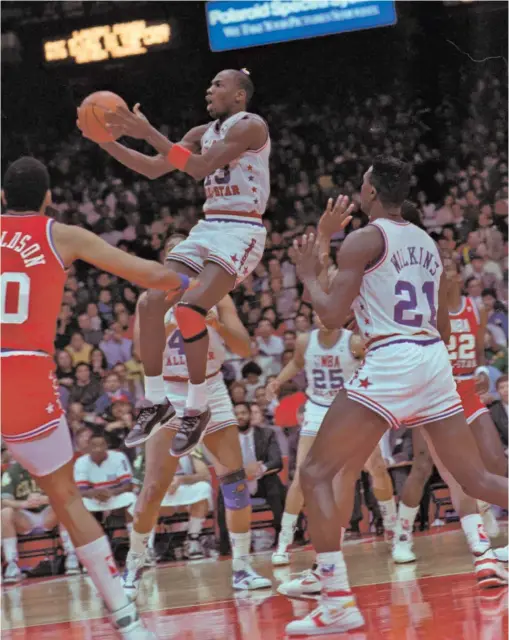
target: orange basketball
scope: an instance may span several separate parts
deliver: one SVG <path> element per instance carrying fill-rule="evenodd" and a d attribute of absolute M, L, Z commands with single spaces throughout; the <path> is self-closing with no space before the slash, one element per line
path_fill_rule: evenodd
<path fill-rule="evenodd" d="M 125 101 L 118 95 L 109 91 L 98 91 L 89 95 L 82 103 L 78 110 L 78 115 L 80 126 L 84 134 L 96 142 L 110 142 L 116 139 L 106 127 L 105 114 L 108 111 L 114 111 L 119 106 L 128 107 Z"/>

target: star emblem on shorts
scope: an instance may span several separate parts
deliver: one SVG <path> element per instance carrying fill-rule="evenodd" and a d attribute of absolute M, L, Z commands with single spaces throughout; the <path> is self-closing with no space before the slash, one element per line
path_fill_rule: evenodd
<path fill-rule="evenodd" d="M 49 403 L 46 408 L 47 413 L 50 414 L 54 412 L 55 408 L 54 404 L 53 403 Z"/>
<path fill-rule="evenodd" d="M 237 263 L 238 259 L 237 255 L 235 254 L 230 256 L 232 257 L 231 258 L 234 263 Z"/>
<path fill-rule="evenodd" d="M 365 308 L 363 304 L 360 304 L 359 306 L 360 310 L 364 311 Z"/>
<path fill-rule="evenodd" d="M 370 320 L 366 318 L 364 318 L 365 325 L 366 324 L 370 324 Z"/>
<path fill-rule="evenodd" d="M 248 171 L 252 171 L 253 169 L 252 165 L 248 165 L 247 168 Z"/>
<path fill-rule="evenodd" d="M 257 204 L 258 204 L 258 199 L 254 199 L 254 203 Z"/>
<path fill-rule="evenodd" d="M 253 181 L 254 180 L 254 176 L 249 176 L 248 179 L 249 181 Z"/>
<path fill-rule="evenodd" d="M 256 193 L 257 192 L 257 188 L 256 187 L 252 187 L 251 189 L 253 193 Z"/>
<path fill-rule="evenodd" d="M 361 387 L 366 389 L 372 384 L 367 377 L 363 379 L 359 379 L 359 383 Z"/>

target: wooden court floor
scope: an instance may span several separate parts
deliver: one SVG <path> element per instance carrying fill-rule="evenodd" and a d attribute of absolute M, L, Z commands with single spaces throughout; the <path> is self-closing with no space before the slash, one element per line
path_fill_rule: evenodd
<path fill-rule="evenodd" d="M 415 565 L 393 566 L 386 544 L 372 539 L 345 543 L 345 553 L 351 582 L 366 620 L 365 629 L 340 635 L 320 636 L 326 638 L 348 638 L 352 640 L 502 640 L 508 638 L 507 613 L 508 597 L 507 588 L 480 592 L 471 573 L 471 560 L 461 530 L 436 530 L 432 533 L 416 537 L 416 550 L 420 559 Z M 316 603 L 312 600 L 291 600 L 276 593 L 279 581 L 288 579 L 289 574 L 311 567 L 314 553 L 308 549 L 295 551 L 291 568 L 271 569 L 270 553 L 256 554 L 254 565 L 262 574 L 273 577 L 273 588 L 252 593 L 232 593 L 230 581 L 230 560 L 209 560 L 160 566 L 145 573 L 139 604 L 147 625 L 163 640 L 279 640 L 285 637 L 284 627 L 292 618 L 304 616 Z M 104 616 L 104 611 L 88 576 L 25 581 L 22 585 L 4 587 L 2 591 L 2 640 L 112 640 L 117 638 Z M 506 536 L 496 542 L 506 543 Z"/>

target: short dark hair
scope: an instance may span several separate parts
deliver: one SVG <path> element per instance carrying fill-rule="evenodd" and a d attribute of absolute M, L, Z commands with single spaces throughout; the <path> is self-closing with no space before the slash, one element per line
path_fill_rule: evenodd
<path fill-rule="evenodd" d="M 11 164 L 5 173 L 3 183 L 3 188 L 8 210 L 23 212 L 24 211 L 39 211 L 44 201 L 46 194 L 50 187 L 50 180 L 48 171 L 44 164 L 32 157 L 25 156 L 20 158 Z"/>
<path fill-rule="evenodd" d="M 408 195 L 410 189 L 411 165 L 396 158 L 391 156 L 379 155 L 373 161 L 370 181 L 377 191 L 378 196 L 383 205 L 390 206 L 401 207 Z"/>
<path fill-rule="evenodd" d="M 244 406 L 249 412 L 251 408 L 251 404 L 248 402 L 238 402 L 234 404 L 234 408 L 240 406 Z"/>
<path fill-rule="evenodd" d="M 242 371 L 242 377 L 245 378 L 250 374 L 254 374 L 259 376 L 262 375 L 262 370 L 259 365 L 252 361 L 249 362 L 243 366 Z"/>
<path fill-rule="evenodd" d="M 284 331 L 284 336 L 291 335 L 296 338 L 297 337 L 297 333 L 294 330 L 288 329 Z M 301 315 L 303 315 L 302 313 Z"/>
<path fill-rule="evenodd" d="M 253 96 L 255 88 L 252 80 L 248 71 L 243 69 L 244 70 L 238 70 L 232 69 L 228 71 L 230 71 L 233 75 L 239 88 L 245 91 L 246 95 L 246 106 L 249 104 Z"/>
<path fill-rule="evenodd" d="M 493 297 L 496 301 L 498 298 L 497 293 L 495 289 L 493 288 L 484 288 L 482 291 L 482 297 L 489 296 Z"/>

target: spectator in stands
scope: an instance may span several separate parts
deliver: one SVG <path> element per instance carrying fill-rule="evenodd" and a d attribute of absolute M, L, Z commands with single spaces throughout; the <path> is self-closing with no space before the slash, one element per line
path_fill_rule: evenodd
<path fill-rule="evenodd" d="M 306 315 L 302 314 L 298 314 L 295 319 L 295 329 L 297 333 L 308 333 L 311 329 L 312 325 L 310 319 Z"/>
<path fill-rule="evenodd" d="M 485 335 L 485 354 L 486 364 L 499 370 L 503 374 L 507 374 L 508 370 L 508 354 L 507 349 L 505 346 L 496 343 L 490 326 L 488 325 Z"/>
<path fill-rule="evenodd" d="M 81 363 L 89 363 L 91 352 L 93 348 L 90 344 L 86 343 L 83 334 L 80 332 L 74 332 L 71 337 L 70 344 L 65 348 L 71 356 L 74 367 Z"/>
<path fill-rule="evenodd" d="M 90 444 L 90 439 L 93 433 L 93 431 L 90 427 L 86 426 L 81 426 L 75 433 L 74 439 L 74 443 L 75 459 L 79 458 L 79 457 L 88 453 Z"/>
<path fill-rule="evenodd" d="M 88 303 L 87 307 L 86 312 L 90 320 L 90 325 L 93 330 L 100 331 L 102 328 L 102 321 L 100 317 L 98 309 L 97 304 L 93 303 Z"/>
<path fill-rule="evenodd" d="M 83 336 L 85 342 L 96 347 L 102 339 L 102 333 L 101 329 L 93 329 L 91 319 L 86 313 L 83 313 L 78 316 L 78 325 L 79 329 Z"/>
<path fill-rule="evenodd" d="M 272 355 L 267 355 L 261 352 L 257 338 L 251 338 L 251 361 L 257 364 L 261 369 L 265 376 L 270 375 L 277 375 L 280 369 L 279 363 L 275 361 Z"/>
<path fill-rule="evenodd" d="M 274 324 L 267 318 L 262 318 L 258 323 L 257 342 L 260 353 L 272 357 L 274 367 L 279 367 L 278 372 L 280 369 L 281 356 L 284 350 L 283 339 L 274 334 Z"/>
<path fill-rule="evenodd" d="M 122 326 L 116 321 L 111 323 L 106 331 L 105 331 L 103 340 L 100 342 L 99 346 L 105 355 L 110 368 L 112 368 L 118 363 L 124 363 L 130 360 L 132 351 L 132 341 L 124 337 L 122 333 Z"/>
<path fill-rule="evenodd" d="M 246 402 L 246 389 L 244 383 L 240 382 L 234 382 L 230 387 L 229 391 L 233 403 L 235 404 L 241 402 Z"/>
<path fill-rule="evenodd" d="M 4 578 L 4 583 L 14 583 L 23 579 L 23 575 L 18 565 L 17 535 L 37 535 L 51 531 L 57 526 L 57 518 L 55 513 L 49 504 L 48 498 L 40 491 L 35 481 L 25 469 L 19 463 L 15 462 L 2 474 L 1 503 L 2 548 L 7 565 L 5 569 Z M 61 526 L 60 533 L 66 556 L 66 574 L 71 575 L 79 573 L 79 564 L 74 547 L 66 530 Z"/>
<path fill-rule="evenodd" d="M 62 304 L 59 316 L 57 320 L 55 343 L 55 347 L 58 349 L 64 349 L 69 343 L 76 324 L 73 319 L 73 313 L 70 304 Z"/>
<path fill-rule="evenodd" d="M 242 369 L 242 375 L 244 382 L 244 386 L 246 390 L 246 401 L 251 402 L 254 400 L 255 390 L 263 383 L 262 370 L 255 362 L 247 362 Z"/>
<path fill-rule="evenodd" d="M 112 400 L 112 403 L 101 416 L 105 422 L 104 431 L 107 442 L 110 449 L 121 449 L 126 436 L 132 428 L 134 424 L 133 415 L 133 406 L 123 396 Z M 128 454 L 132 452 L 128 449 Z"/>
<path fill-rule="evenodd" d="M 496 340 L 499 344 L 503 344 L 507 342 L 508 336 L 508 319 L 506 307 L 498 300 L 496 290 L 493 288 L 487 288 L 482 291 L 482 303 L 488 314 L 488 323 L 492 328 L 493 334 Z M 495 332 L 495 326 L 499 330 Z"/>
<path fill-rule="evenodd" d="M 105 356 L 103 352 L 98 348 L 94 348 L 91 353 L 90 359 L 90 363 L 93 377 L 100 381 L 103 379 L 108 369 L 108 364 Z"/>
<path fill-rule="evenodd" d="M 116 401 L 133 402 L 133 398 L 129 391 L 122 388 L 119 376 L 114 372 L 110 372 L 105 377 L 102 384 L 103 390 L 103 394 L 98 399 L 96 403 L 95 410 L 99 415 L 105 412 Z"/>
<path fill-rule="evenodd" d="M 489 407 L 492 419 L 496 426 L 504 446 L 507 450 L 508 444 L 508 423 L 509 409 L 508 405 L 509 401 L 509 386 L 508 377 L 505 373 L 496 381 L 496 389 L 501 399 L 492 401 Z"/>
<path fill-rule="evenodd" d="M 96 402 L 100 396 L 102 391 L 101 384 L 96 378 L 92 376 L 91 368 L 88 363 L 81 363 L 77 365 L 75 370 L 76 380 L 70 391 L 70 396 L 69 401 L 72 403 L 77 402 L 82 404 L 86 412 L 94 411 Z"/>
<path fill-rule="evenodd" d="M 115 512 L 125 514 L 127 528 L 130 534 L 132 527 L 132 518 L 128 510 L 135 502 L 135 496 L 132 490 L 132 472 L 130 464 L 125 454 L 121 452 L 108 450 L 107 442 L 105 436 L 99 433 L 95 433 L 90 437 L 89 448 L 89 453 L 77 459 L 74 466 L 74 478 L 83 498 L 83 502 L 89 511 L 100 514 L 103 521 L 107 512 Z"/>
<path fill-rule="evenodd" d="M 271 429 L 262 427 L 255 427 L 251 424 L 250 405 L 246 403 L 235 404 L 235 414 L 237 419 L 244 466 L 247 475 L 249 491 L 253 499 L 261 498 L 268 504 L 273 514 L 273 524 L 276 534 L 276 541 L 280 531 L 282 514 L 284 509 L 285 489 L 278 475 L 283 468 L 281 453 L 275 434 Z M 226 526 L 224 503 L 220 492 L 218 508 L 218 523 L 224 537 Z"/>
<path fill-rule="evenodd" d="M 75 382 L 75 374 L 71 356 L 69 352 L 65 350 L 61 350 L 56 353 L 55 359 L 57 367 L 56 368 L 56 375 L 59 385 L 60 385 L 70 389 Z"/>

